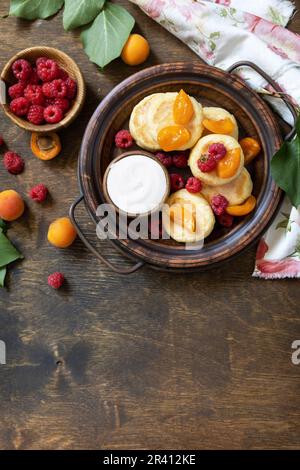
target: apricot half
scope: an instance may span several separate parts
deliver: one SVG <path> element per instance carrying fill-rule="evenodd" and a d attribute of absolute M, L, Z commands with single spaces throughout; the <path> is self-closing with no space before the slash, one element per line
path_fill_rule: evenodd
<path fill-rule="evenodd" d="M 239 143 L 243 151 L 245 160 L 245 165 L 249 164 L 260 152 L 261 151 L 261 147 L 259 143 L 255 138 L 249 137 L 245 137 L 239 141 Z"/>
<path fill-rule="evenodd" d="M 185 91 L 181 89 L 177 96 L 176 96 L 173 107 L 173 117 L 176 124 L 185 125 L 189 123 L 192 118 L 194 114 L 194 110 L 192 102 L 190 98 L 185 92 Z"/>
<path fill-rule="evenodd" d="M 240 164 L 241 155 L 240 148 L 235 148 L 227 151 L 225 157 L 220 160 L 217 165 L 217 173 L 218 177 L 225 179 L 232 178 L 230 177 L 234 176 L 239 168 Z"/>
<path fill-rule="evenodd" d="M 243 204 L 239 205 L 227 206 L 226 211 L 227 213 L 233 216 L 243 216 L 248 214 L 253 211 L 256 205 L 256 198 L 252 195 L 249 196 L 249 197 Z"/>
<path fill-rule="evenodd" d="M 167 151 L 179 150 L 180 148 L 188 142 L 191 136 L 189 130 L 183 126 L 179 125 L 172 125 L 161 129 L 158 133 L 157 140 L 162 150 Z"/>
<path fill-rule="evenodd" d="M 13 221 L 19 218 L 23 213 L 25 208 L 24 203 L 20 195 L 14 190 L 6 190 L 1 192 L 0 193 L 0 218 L 6 221 Z"/>
<path fill-rule="evenodd" d="M 234 129 L 234 125 L 230 118 L 226 118 L 224 119 L 217 120 L 203 119 L 203 126 L 212 133 L 230 135 Z"/>
<path fill-rule="evenodd" d="M 150 51 L 149 43 L 144 37 L 138 34 L 131 34 L 128 39 L 123 48 L 121 55 L 122 60 L 129 65 L 138 65 L 144 62 L 148 58 Z"/>

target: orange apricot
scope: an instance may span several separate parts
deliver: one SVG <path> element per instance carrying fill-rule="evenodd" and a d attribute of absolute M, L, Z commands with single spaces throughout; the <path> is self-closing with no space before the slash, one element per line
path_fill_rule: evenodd
<path fill-rule="evenodd" d="M 232 133 L 234 126 L 233 122 L 228 117 L 224 119 L 217 120 L 203 119 L 203 126 L 208 130 L 213 133 L 222 134 L 228 135 Z"/>
<path fill-rule="evenodd" d="M 69 218 L 67 217 L 63 217 L 57 219 L 50 224 L 47 237 L 49 242 L 53 245 L 59 248 L 65 248 L 71 245 L 74 241 L 76 237 L 76 231 Z"/>
<path fill-rule="evenodd" d="M 192 118 L 194 114 L 194 108 L 192 102 L 190 98 L 185 92 L 185 91 L 181 89 L 179 93 L 177 95 L 174 102 L 173 111 L 173 117 L 176 124 L 185 125 L 189 123 Z"/>
<path fill-rule="evenodd" d="M 61 149 L 61 144 L 59 136 L 55 132 L 51 132 L 47 134 L 42 134 L 33 132 L 31 136 L 31 149 L 34 155 L 38 158 L 45 161 L 50 160 L 56 157 L 60 153 Z"/>
<path fill-rule="evenodd" d="M 245 160 L 245 165 L 249 164 L 260 152 L 261 151 L 261 147 L 259 143 L 255 138 L 249 137 L 245 137 L 239 141 L 239 143 L 243 151 Z"/>
<path fill-rule="evenodd" d="M 190 137 L 190 133 L 188 129 L 183 126 L 179 125 L 174 125 L 172 126 L 168 126 L 161 129 L 158 133 L 157 139 L 160 146 L 162 150 L 167 151 L 178 150 L 189 141 Z"/>
<path fill-rule="evenodd" d="M 14 190 L 6 190 L 1 192 L 0 193 L 0 218 L 6 221 L 13 221 L 19 218 L 23 214 L 25 207 L 24 203 L 20 195 Z"/>
<path fill-rule="evenodd" d="M 148 58 L 150 51 L 149 43 L 144 37 L 138 34 L 131 34 L 128 39 L 123 48 L 121 55 L 122 60 L 129 65 L 138 65 L 144 62 Z"/>
<path fill-rule="evenodd" d="M 229 206 L 226 208 L 226 212 L 231 215 L 234 216 L 243 216 L 248 214 L 253 211 L 256 205 L 256 198 L 252 195 L 250 195 L 248 199 L 242 204 Z"/>
<path fill-rule="evenodd" d="M 230 178 L 235 175 L 238 169 L 239 169 L 241 156 L 240 148 L 235 148 L 227 151 L 225 157 L 220 160 L 217 165 L 217 173 L 218 177 L 223 178 L 225 179 Z"/>

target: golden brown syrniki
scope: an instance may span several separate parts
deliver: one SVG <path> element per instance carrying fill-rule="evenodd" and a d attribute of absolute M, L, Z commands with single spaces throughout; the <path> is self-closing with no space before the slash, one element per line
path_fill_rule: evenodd
<path fill-rule="evenodd" d="M 206 184 L 212 186 L 224 185 L 232 181 L 240 175 L 244 165 L 244 157 L 243 152 L 238 142 L 233 137 L 219 134 L 209 134 L 209 135 L 202 137 L 191 151 L 188 164 L 189 164 L 192 174 Z M 209 172 L 205 172 L 201 171 L 198 165 L 198 160 L 207 153 L 209 146 L 214 143 L 222 143 L 228 152 L 235 149 L 239 150 L 239 164 L 234 174 L 229 177 L 222 177 L 218 176 L 217 168 Z"/>
<path fill-rule="evenodd" d="M 238 126 L 235 117 L 230 113 L 226 109 L 218 107 L 203 107 L 203 119 L 205 120 L 214 121 L 216 126 L 218 126 L 218 122 L 222 125 L 222 121 L 229 120 L 231 125 L 231 131 L 222 132 L 220 126 L 218 130 L 213 130 L 212 133 L 216 133 L 220 134 L 229 135 L 238 140 L 239 135 Z M 204 127 L 205 134 L 208 134 L 209 130 Z"/>
<path fill-rule="evenodd" d="M 163 212 L 163 224 L 166 231 L 172 238 L 179 242 L 191 243 L 203 240 L 212 232 L 215 222 L 215 218 L 212 210 L 209 204 L 201 194 L 191 194 L 186 189 L 182 189 L 172 194 L 171 194 L 167 201 L 166 209 Z"/>
<path fill-rule="evenodd" d="M 230 205 L 237 205 L 241 204 L 250 196 L 252 192 L 253 186 L 252 180 L 250 175 L 246 168 L 243 168 L 241 174 L 233 181 L 229 183 L 224 185 L 214 186 L 209 186 L 203 183 L 201 193 L 210 203 L 214 195 L 222 194 L 228 201 Z"/>

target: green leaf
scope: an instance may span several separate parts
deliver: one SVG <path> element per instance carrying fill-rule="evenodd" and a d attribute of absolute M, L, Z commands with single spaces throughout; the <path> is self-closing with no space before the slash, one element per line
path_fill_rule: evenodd
<path fill-rule="evenodd" d="M 62 7 L 64 3 L 64 0 L 11 0 L 10 4 L 10 8 L 9 15 L 14 16 L 20 17 L 28 20 L 43 19 L 47 18 L 53 15 L 59 11 Z"/>
<path fill-rule="evenodd" d="M 211 33 L 209 37 L 211 39 L 219 39 L 220 37 L 220 32 L 218 31 Z"/>
<path fill-rule="evenodd" d="M 106 0 L 65 0 L 65 6 L 63 16 L 63 25 L 65 30 L 71 30 L 91 22 L 98 14 L 102 9 Z"/>
<path fill-rule="evenodd" d="M 0 268 L 0 287 L 4 287 L 5 277 L 6 277 L 7 269 L 6 267 L 2 267 L 4 268 Z"/>
<path fill-rule="evenodd" d="M 81 38 L 85 51 L 90 59 L 92 61 L 102 68 L 120 55 L 124 45 L 134 25 L 134 18 L 121 6 L 107 2 L 104 8 L 91 25 L 86 28 L 81 34 Z"/>
<path fill-rule="evenodd" d="M 8 264 L 18 259 L 24 258 L 23 257 L 19 252 L 12 244 L 4 234 L 1 229 L 0 234 L 0 268 L 4 267 Z"/>
<path fill-rule="evenodd" d="M 300 183 L 299 185 L 300 177 L 300 116 L 299 114 L 296 125 L 296 136 L 291 142 L 284 142 L 280 149 L 276 152 L 271 161 L 271 172 L 274 179 L 278 186 L 286 192 L 293 206 L 297 208 L 300 204 Z"/>
<path fill-rule="evenodd" d="M 1 218 L 0 220 L 0 227 L 1 231 L 3 231 L 5 233 L 7 229 L 7 225 Z"/>

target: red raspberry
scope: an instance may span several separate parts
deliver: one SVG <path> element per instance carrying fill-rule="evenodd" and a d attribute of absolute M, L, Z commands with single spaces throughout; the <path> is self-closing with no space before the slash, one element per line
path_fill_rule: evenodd
<path fill-rule="evenodd" d="M 27 114 L 29 107 L 30 104 L 28 100 L 24 97 L 19 97 L 21 98 L 17 98 L 11 101 L 10 105 L 10 109 L 15 115 L 19 116 L 23 116 Z"/>
<path fill-rule="evenodd" d="M 233 222 L 234 219 L 232 215 L 228 214 L 226 212 L 218 216 L 217 217 L 218 221 L 220 224 L 221 225 L 228 228 L 232 226 Z"/>
<path fill-rule="evenodd" d="M 24 96 L 29 100 L 31 104 L 36 105 L 40 105 L 41 107 L 44 103 L 44 97 L 42 89 L 43 88 L 39 85 L 34 85 L 30 84 L 25 88 L 24 92 Z"/>
<path fill-rule="evenodd" d="M 44 82 L 49 82 L 59 77 L 59 68 L 57 64 L 54 60 L 48 59 L 46 60 L 40 61 L 37 65 L 37 74 L 40 79 Z"/>
<path fill-rule="evenodd" d="M 36 125 L 39 125 L 43 123 L 44 119 L 44 107 L 39 105 L 34 105 L 30 106 L 27 116 L 28 121 Z"/>
<path fill-rule="evenodd" d="M 29 80 L 29 84 L 34 85 L 38 85 L 40 82 L 40 80 L 37 74 L 37 70 L 38 69 L 34 68 L 32 69 L 32 73 Z"/>
<path fill-rule="evenodd" d="M 61 108 L 64 113 L 69 109 L 70 104 L 68 100 L 64 98 L 55 98 L 52 104 Z"/>
<path fill-rule="evenodd" d="M 211 203 L 211 207 L 212 207 L 214 213 L 219 216 L 220 215 L 224 214 L 226 209 L 228 205 L 228 201 L 223 195 L 219 194 L 217 195 L 212 197 Z"/>
<path fill-rule="evenodd" d="M 5 167 L 9 173 L 17 175 L 23 172 L 25 164 L 23 159 L 16 153 L 11 151 L 9 151 L 4 154 L 4 157 L 3 162 Z"/>
<path fill-rule="evenodd" d="M 59 289 L 63 284 L 65 279 L 63 274 L 59 272 L 54 272 L 48 276 L 48 285 L 53 288 L 55 289 Z"/>
<path fill-rule="evenodd" d="M 38 202 L 42 202 L 46 200 L 48 194 L 48 190 L 46 186 L 43 184 L 38 184 L 30 190 L 29 194 L 31 198 L 32 199 Z"/>
<path fill-rule="evenodd" d="M 38 66 L 40 64 L 44 63 L 49 59 L 46 57 L 39 57 L 36 61 L 36 65 Z"/>
<path fill-rule="evenodd" d="M 227 152 L 226 148 L 223 143 L 214 143 L 209 146 L 208 151 L 209 156 L 213 156 L 216 161 L 219 161 L 224 158 Z"/>
<path fill-rule="evenodd" d="M 25 84 L 21 82 L 19 82 L 13 85 L 8 88 L 8 93 L 11 99 L 14 99 L 19 98 L 24 96 Z"/>
<path fill-rule="evenodd" d="M 115 136 L 115 145 L 120 148 L 128 148 L 132 146 L 133 144 L 133 139 L 129 131 L 127 130 L 120 130 Z"/>
<path fill-rule="evenodd" d="M 67 93 L 66 97 L 70 100 L 74 99 L 77 93 L 77 85 L 76 81 L 69 77 L 66 81 L 65 79 L 65 83 L 67 86 Z"/>
<path fill-rule="evenodd" d="M 202 184 L 200 180 L 198 178 L 194 177 L 189 177 L 186 184 L 185 189 L 191 193 L 196 193 L 200 192 L 202 188 Z"/>
<path fill-rule="evenodd" d="M 174 155 L 173 156 L 173 165 L 178 168 L 183 168 L 187 167 L 187 156 L 185 152 L 181 152 Z"/>
<path fill-rule="evenodd" d="M 203 172 L 210 172 L 214 170 L 216 168 L 217 164 L 217 163 L 213 156 L 204 155 L 203 154 L 197 162 L 198 168 Z"/>
<path fill-rule="evenodd" d="M 1 135 L 0 137 L 0 148 L 4 143 L 4 141 Z"/>
<path fill-rule="evenodd" d="M 65 69 L 59 68 L 59 78 L 60 78 L 65 81 L 69 78 L 69 77 L 68 73 L 64 70 Z"/>
<path fill-rule="evenodd" d="M 58 106 L 50 105 L 44 109 L 44 118 L 46 121 L 47 122 L 53 124 L 53 123 L 57 123 L 61 121 L 63 117 L 63 111 Z"/>
<path fill-rule="evenodd" d="M 67 86 L 64 81 L 60 79 L 56 79 L 51 82 L 44 83 L 42 87 L 43 93 L 46 97 L 53 98 L 62 98 L 66 97 L 67 93 Z"/>
<path fill-rule="evenodd" d="M 168 153 L 163 152 L 159 152 L 155 154 L 155 157 L 159 159 L 162 164 L 167 168 L 169 168 L 172 166 L 173 162 L 172 156 L 167 154 Z"/>
<path fill-rule="evenodd" d="M 12 66 L 12 70 L 15 77 L 20 81 L 24 81 L 29 80 L 30 77 L 32 72 L 32 68 L 30 63 L 26 60 L 23 59 L 19 59 L 14 62 Z"/>
<path fill-rule="evenodd" d="M 174 192 L 183 188 L 184 188 L 185 184 L 184 178 L 180 174 L 174 173 L 172 173 L 168 176 L 170 176 L 170 188 L 172 192 Z"/>

